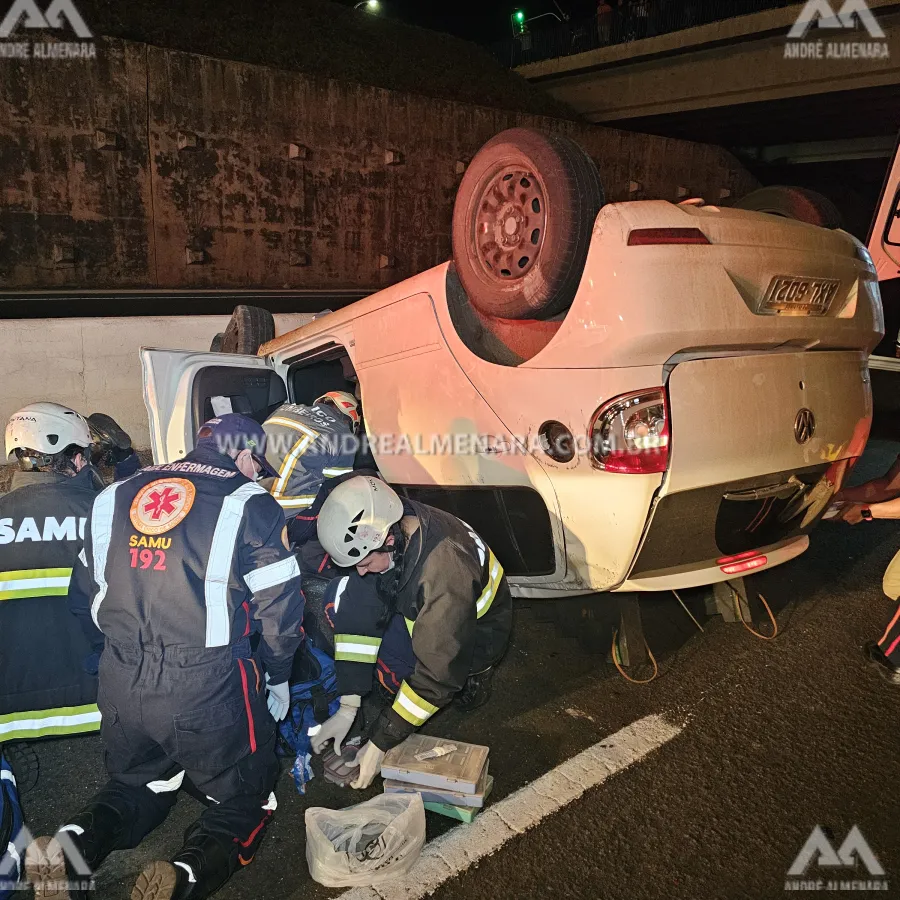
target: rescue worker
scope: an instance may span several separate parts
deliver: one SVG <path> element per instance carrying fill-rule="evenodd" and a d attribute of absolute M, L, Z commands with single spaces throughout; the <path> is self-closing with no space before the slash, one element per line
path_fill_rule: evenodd
<path fill-rule="evenodd" d="M 374 682 L 394 697 L 392 705 L 383 709 L 356 761 L 361 771 L 351 787 L 367 788 L 380 770 L 385 753 L 405 739 L 456 696 L 463 709 L 475 709 L 489 698 L 492 669 L 505 652 L 512 626 L 512 598 L 501 565 L 481 538 L 467 525 L 450 514 L 412 500 L 401 500 L 392 488 L 376 477 L 358 476 L 341 483 L 330 493 L 319 514 L 318 533 L 322 545 L 340 567 L 355 567 L 355 572 L 332 582 L 336 669 L 342 706 L 313 737 L 313 751 L 318 752 L 333 738 L 336 752 L 354 724 L 363 695 L 371 692 Z"/>
<path fill-rule="evenodd" d="M 5 430 L 6 456 L 14 453 L 20 470 L 13 473 L 11 491 L 0 498 L 0 742 L 98 730 L 96 661 L 76 619 L 69 614 L 65 601 L 74 565 L 83 546 L 85 526 L 92 504 L 104 484 L 90 464 L 92 437 L 88 422 L 74 410 L 49 401 L 27 405 L 12 415 Z"/>
<path fill-rule="evenodd" d="M 240 867 L 251 863 L 276 806 L 273 790 L 280 769 L 275 752 L 275 722 L 286 715 L 289 704 L 288 680 L 294 654 L 301 644 L 303 606 L 298 565 L 287 547 L 282 510 L 256 480 L 269 470 L 261 454 L 265 436 L 261 426 L 246 417 L 230 413 L 208 421 L 199 431 L 196 449 L 178 462 L 148 467 L 128 480 L 111 486 L 97 497 L 88 525 L 82 565 L 77 569 L 69 602 L 89 616 L 106 640 L 101 658 L 99 702 L 109 782 L 62 830 L 65 839 L 39 838 L 26 854 L 26 870 L 41 898 L 41 885 L 65 881 L 70 860 L 61 847 L 70 840 L 93 872 L 113 850 L 134 848 L 167 817 L 186 778 L 210 804 L 186 833 L 184 845 L 171 862 L 154 862 L 145 868 L 132 891 L 132 900 L 199 900 L 212 894 Z M 251 651 L 252 634 L 261 636 L 257 652 Z"/>
<path fill-rule="evenodd" d="M 359 405 L 355 395 L 345 391 L 331 391 L 319 397 L 312 405 L 284 404 L 263 423 L 266 434 L 266 460 L 276 474 L 270 490 L 285 512 L 290 543 L 299 549 L 304 571 L 316 572 L 328 565 L 324 553 L 315 538 L 317 514 L 325 497 L 319 493 L 325 481 L 351 472 L 357 448 L 356 434 L 360 423 Z"/>
<path fill-rule="evenodd" d="M 898 457 L 885 475 L 860 485 L 841 490 L 834 498 L 836 514 L 835 519 L 854 525 L 864 521 L 900 519 L 900 457 Z M 900 606 L 878 641 L 868 641 L 862 650 L 867 660 L 885 680 L 893 684 L 900 685 Z M 900 550 L 889 563 L 883 577 L 882 587 L 885 594 L 894 601 L 900 600 Z"/>

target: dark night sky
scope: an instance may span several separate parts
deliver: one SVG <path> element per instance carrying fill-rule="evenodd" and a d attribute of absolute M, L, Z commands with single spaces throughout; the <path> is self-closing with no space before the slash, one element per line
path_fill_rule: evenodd
<path fill-rule="evenodd" d="M 382 14 L 414 25 L 451 33 L 463 38 L 481 43 L 503 40 L 510 36 L 509 16 L 515 9 L 523 9 L 529 17 L 556 10 L 552 0 L 474 0 L 381 0 Z M 590 14 L 596 7 L 596 0 L 557 0 L 560 7 L 574 19 Z M 345 5 L 354 5 L 354 0 L 340 0 Z M 548 18 L 540 21 L 552 25 L 554 20 Z"/>

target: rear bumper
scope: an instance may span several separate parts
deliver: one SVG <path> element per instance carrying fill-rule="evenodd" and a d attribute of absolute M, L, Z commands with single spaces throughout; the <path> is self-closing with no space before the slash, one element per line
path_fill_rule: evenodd
<path fill-rule="evenodd" d="M 642 592 L 675 590 L 707 585 L 741 577 L 741 573 L 735 574 L 726 574 L 713 560 L 698 565 L 690 566 L 686 565 L 661 572 L 651 572 L 627 579 L 615 591 L 638 591 Z M 751 574 L 769 569 L 786 562 L 802 554 L 809 547 L 809 536 L 802 535 L 771 547 L 760 549 L 760 553 L 766 556 L 767 564 L 746 573 Z"/>

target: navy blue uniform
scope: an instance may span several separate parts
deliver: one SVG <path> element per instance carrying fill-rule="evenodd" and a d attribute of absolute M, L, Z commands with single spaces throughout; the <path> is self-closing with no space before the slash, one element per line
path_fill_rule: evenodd
<path fill-rule="evenodd" d="M 110 783 L 69 826 L 92 869 L 112 850 L 134 847 L 164 819 L 186 777 L 208 798 L 210 805 L 190 831 L 174 862 L 197 881 L 197 894 L 205 896 L 252 858 L 274 808 L 273 788 L 278 774 L 274 725 L 265 700 L 265 675 L 274 685 L 288 680 L 294 654 L 302 641 L 303 602 L 298 564 L 287 547 L 283 511 L 267 491 L 243 476 L 228 457 L 202 446 L 179 462 L 150 467 L 99 494 L 88 524 L 82 562 L 74 576 L 70 600 L 74 612 L 89 620 L 106 642 L 100 661 L 99 705 Z M 250 638 L 259 634 L 258 651 L 252 652 Z"/>
<path fill-rule="evenodd" d="M 87 518 L 102 483 L 92 468 L 72 477 L 50 472 L 14 472 L 11 492 L 0 498 L 0 742 L 94 731 L 100 727 L 100 715 L 96 707 L 97 679 L 89 663 L 90 647 L 77 623 L 67 610 L 66 600 L 74 567 L 83 545 Z"/>

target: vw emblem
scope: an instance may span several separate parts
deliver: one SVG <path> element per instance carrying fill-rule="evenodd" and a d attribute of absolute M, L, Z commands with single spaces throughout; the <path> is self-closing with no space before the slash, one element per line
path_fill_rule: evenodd
<path fill-rule="evenodd" d="M 815 432 L 816 424 L 815 417 L 812 411 L 807 408 L 803 408 L 797 414 L 794 424 L 794 435 L 798 444 L 805 444 L 812 438 Z"/>

